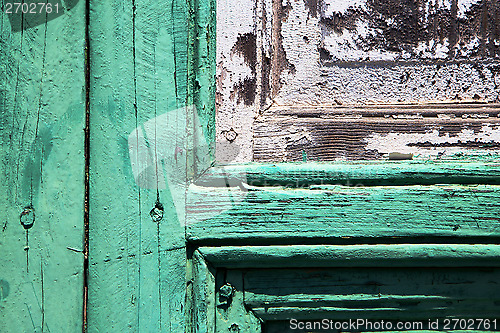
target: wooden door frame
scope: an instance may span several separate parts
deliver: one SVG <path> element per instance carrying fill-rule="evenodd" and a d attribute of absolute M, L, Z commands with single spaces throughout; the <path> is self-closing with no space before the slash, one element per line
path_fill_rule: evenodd
<path fill-rule="evenodd" d="M 281 186 L 278 202 L 287 204 L 298 178 L 300 185 L 310 186 L 300 190 L 303 198 L 311 193 L 340 198 L 346 193 L 360 190 L 339 191 L 331 186 L 343 186 L 352 181 L 364 182 L 363 193 L 375 193 L 380 186 L 401 185 L 397 190 L 405 192 L 404 185 L 411 186 L 445 184 L 452 188 L 456 184 L 500 184 L 500 170 L 497 156 L 483 157 L 475 161 L 463 160 L 436 162 L 417 161 L 286 164 L 253 164 L 225 167 L 218 166 L 215 159 L 216 131 L 215 121 L 216 83 L 215 74 L 216 0 L 173 1 L 175 8 L 160 2 L 113 0 L 105 3 L 90 3 L 90 51 L 92 63 L 90 77 L 90 204 L 89 321 L 89 331 L 116 329 L 120 331 L 158 328 L 175 333 L 183 331 L 196 331 L 197 318 L 212 318 L 212 313 L 204 314 L 205 308 L 213 299 L 214 291 L 202 291 L 214 280 L 210 273 L 210 259 L 207 264 L 198 248 L 219 245 L 221 250 L 237 251 L 236 246 L 294 244 L 317 244 L 320 240 L 337 246 L 359 242 L 359 238 L 350 238 L 333 233 L 328 236 L 292 237 L 290 232 L 275 236 L 263 231 L 258 235 L 235 233 L 230 238 L 221 227 L 219 234 L 209 234 L 210 228 L 203 234 L 203 228 L 211 227 L 190 219 L 182 225 L 172 217 L 175 213 L 174 203 L 168 190 L 139 191 L 130 174 L 120 169 L 128 166 L 116 146 L 127 141 L 111 142 L 107 133 L 130 134 L 130 130 L 139 126 L 138 122 L 156 116 L 156 110 L 142 110 L 136 86 L 142 66 L 137 74 L 134 66 L 145 64 L 135 60 L 149 55 L 142 34 L 150 28 L 149 16 L 158 15 L 158 5 L 169 14 L 169 22 L 180 36 L 171 43 L 178 47 L 174 52 L 179 61 L 175 63 L 176 92 L 168 91 L 179 100 L 180 107 L 194 106 L 194 112 L 188 115 L 187 128 L 176 129 L 179 136 L 188 134 L 186 151 L 179 149 L 169 162 L 186 165 L 187 201 L 194 195 L 217 196 L 221 188 L 237 189 L 230 194 L 240 195 L 244 204 L 247 193 L 263 202 L 274 203 L 265 196 L 273 195 L 275 188 Z M 435 194 L 445 201 L 452 197 L 467 203 L 469 198 L 492 198 L 492 188 L 479 188 L 462 197 L 448 188 L 436 188 Z M 480 240 L 486 248 L 491 244 L 498 244 L 498 236 L 492 232 L 479 235 L 470 234 L 465 243 Z M 236 210 L 237 216 L 265 224 L 265 220 L 256 218 L 260 212 L 250 216 L 243 210 Z M 154 278 L 135 280 L 138 270 L 155 272 Z M 141 299 L 134 290 L 142 283 L 149 293 Z M 454 226 L 449 224 L 444 236 L 452 236 Z M 473 254 L 487 259 L 479 249 L 472 248 Z M 395 244 L 405 237 L 388 238 Z M 250 228 L 248 221 L 242 221 L 241 228 Z M 126 8 L 124 13 L 116 14 L 115 8 Z M 185 23 L 188 28 L 187 39 L 182 30 Z M 201 139 L 208 144 L 202 149 L 198 143 Z M 482 209 L 480 218 L 490 218 Z M 395 202 L 386 199 L 386 208 Z M 157 94 L 154 101 L 161 101 L 163 97 Z M 124 40 L 116 40 L 113 32 Z M 135 112 L 135 119 L 131 116 L 126 112 Z M 167 24 L 161 20 L 161 25 L 166 29 Z M 102 19 L 113 17 L 115 21 Z M 110 89 L 113 94 L 101 90 Z M 137 44 L 136 35 L 142 44 Z"/>
<path fill-rule="evenodd" d="M 206 133 L 210 148 L 210 168 L 197 168 L 203 172 L 195 173 L 187 190 L 186 239 L 188 246 L 186 312 L 189 332 L 204 332 L 214 325 L 216 308 L 215 271 L 217 267 L 256 267 L 306 265 L 343 266 L 348 258 L 366 266 L 381 264 L 388 258 L 387 265 L 417 266 L 432 265 L 438 266 L 475 265 L 484 261 L 485 265 L 497 266 L 499 237 L 492 229 L 484 234 L 469 233 L 467 237 L 454 237 L 460 225 L 450 225 L 449 231 L 439 230 L 435 236 L 424 232 L 419 240 L 413 236 L 419 232 L 382 237 L 371 237 L 369 231 L 355 235 L 332 234 L 325 236 L 313 232 L 311 237 L 295 236 L 289 232 L 273 235 L 265 230 L 252 234 L 239 233 L 220 222 L 224 219 L 237 219 L 251 213 L 258 216 L 241 218 L 241 228 L 247 228 L 246 223 L 265 223 L 265 219 L 259 219 L 260 213 L 256 210 L 252 212 L 246 206 L 238 210 L 237 203 L 230 209 L 232 213 L 219 218 L 191 219 L 190 210 L 209 198 L 212 186 L 214 198 L 223 197 L 227 186 L 235 188 L 242 196 L 240 203 L 245 201 L 246 194 L 254 195 L 251 200 L 262 200 L 262 205 L 271 207 L 273 200 L 285 202 L 294 196 L 286 191 L 301 188 L 304 192 L 318 190 L 330 190 L 342 197 L 345 193 L 338 189 L 361 184 L 364 193 L 375 194 L 378 187 L 392 186 L 399 187 L 399 198 L 411 193 L 413 186 L 436 186 L 445 192 L 440 193 L 444 201 L 458 194 L 454 190 L 455 186 L 480 185 L 464 202 L 480 201 L 491 188 L 484 188 L 480 186 L 500 185 L 499 155 L 495 153 L 487 155 L 459 157 L 453 160 L 418 161 L 364 161 L 317 163 L 252 163 L 224 166 L 219 165 L 215 159 L 216 132 L 215 119 L 215 80 L 208 80 L 203 90 L 211 92 L 198 99 L 211 112 L 198 114 L 208 126 Z M 315 257 L 320 261 L 310 261 L 309 257 L 318 243 L 329 244 L 320 248 L 327 255 Z M 202 221 L 215 221 L 222 226 L 219 232 L 210 233 L 211 224 Z M 384 203 L 387 209 L 397 204 L 397 196 Z M 284 190 L 278 199 L 269 197 L 277 189 Z M 442 105 L 443 109 L 456 107 L 462 109 L 467 106 Z M 350 215 L 345 221 L 355 222 L 357 215 Z M 397 212 L 387 224 L 398 221 Z M 481 216 L 480 220 L 489 222 L 489 216 Z M 215 63 L 206 64 L 215 72 Z M 374 243 L 370 245 L 359 245 L 369 240 Z M 412 219 L 411 208 L 405 218 Z M 210 29 L 212 38 L 216 38 L 215 30 Z M 281 248 L 279 244 L 295 245 Z M 406 245 L 405 240 L 415 243 Z M 382 241 L 389 245 L 379 245 Z"/>
<path fill-rule="evenodd" d="M 500 245 L 428 244 L 378 244 L 374 245 L 309 245 L 283 246 L 245 246 L 199 247 L 193 252 L 188 265 L 189 278 L 192 283 L 188 285 L 187 298 L 191 300 L 187 309 L 188 332 L 197 332 L 201 333 L 225 331 L 233 326 L 249 332 L 269 320 L 289 320 L 289 314 L 283 307 L 282 300 L 275 304 L 272 297 L 260 295 L 258 300 L 245 302 L 246 291 L 237 274 L 238 269 L 270 269 L 309 268 L 313 269 L 326 268 L 421 268 L 425 271 L 435 268 L 499 267 Z M 346 313 L 339 308 L 309 307 L 294 313 L 294 318 L 304 314 L 308 320 L 315 314 L 323 318 L 331 310 L 337 311 L 338 319 L 345 319 Z M 335 301 L 361 302 L 366 298 L 353 299 L 348 295 L 335 295 Z M 396 319 L 412 319 L 413 310 L 409 310 Z M 426 300 L 427 295 L 416 295 L 412 297 Z M 228 269 L 233 271 L 228 277 Z M 228 293 L 223 288 L 230 288 Z M 234 308 L 230 309 L 234 301 Z M 217 324 L 224 327 L 216 327 Z"/>

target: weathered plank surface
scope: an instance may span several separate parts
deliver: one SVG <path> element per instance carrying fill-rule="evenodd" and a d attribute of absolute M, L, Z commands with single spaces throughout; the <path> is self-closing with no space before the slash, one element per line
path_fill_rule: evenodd
<path fill-rule="evenodd" d="M 85 168 L 84 145 L 85 113 L 85 3 L 70 1 L 67 8 L 61 3 L 61 15 L 8 15 L 0 11 L 0 227 L 0 331 L 5 332 L 78 332 L 82 330 L 84 294 L 84 182 Z"/>
<path fill-rule="evenodd" d="M 110 331 L 181 332 L 185 331 L 186 263 L 184 204 L 187 178 L 206 170 L 213 157 L 213 130 L 214 108 L 213 85 L 208 84 L 214 76 L 213 52 L 214 36 L 214 1 L 144 1 L 132 0 L 91 4 L 91 62 L 90 121 L 91 134 L 90 149 L 90 244 L 88 327 L 90 332 Z"/>
<path fill-rule="evenodd" d="M 430 239 L 434 237 L 453 237 L 457 239 L 472 237 L 477 237 L 485 239 L 498 237 L 500 233 L 498 196 L 500 192 L 500 188 L 495 185 L 460 186 L 456 185 L 351 187 L 325 185 L 310 189 L 253 188 L 247 189 L 244 185 L 228 189 L 191 185 L 188 192 L 187 211 L 187 236 L 189 240 L 205 242 L 216 239 L 223 239 L 234 242 L 299 242 L 306 239 L 340 242 L 349 241 L 349 237 L 370 241 L 412 239 Z"/>
<path fill-rule="evenodd" d="M 261 1 L 249 0 L 238 1 L 224 0 L 218 0 L 217 5 L 217 58 L 216 105 L 217 109 L 216 132 L 217 145 L 216 150 L 217 160 L 224 162 L 251 160 L 251 143 L 253 134 L 252 127 L 253 121 L 257 111 L 254 104 L 258 95 L 257 91 L 259 87 L 257 81 L 261 82 L 259 67 L 262 66 L 261 54 L 258 53 L 257 43 L 261 40 L 257 30 L 260 20 L 259 9 L 262 13 Z"/>
<path fill-rule="evenodd" d="M 391 152 L 413 154 L 416 159 L 445 158 L 458 154 L 482 153 L 487 154 L 497 151 L 500 146 L 500 114 L 498 105 L 472 104 L 453 105 L 436 104 L 432 105 L 419 105 L 347 107 L 293 107 L 273 107 L 262 114 L 254 123 L 254 161 L 301 161 L 305 159 L 316 161 L 375 159 L 386 159 Z"/>
<path fill-rule="evenodd" d="M 187 332 L 199 333 L 208 332 L 214 332 L 215 328 L 216 294 L 215 287 L 215 272 L 210 264 L 206 262 L 203 256 L 196 250 L 188 264 L 188 280 L 192 282 L 187 286 L 187 305 L 186 310 L 188 326 Z"/>
<path fill-rule="evenodd" d="M 196 185 L 208 187 L 216 187 L 239 186 L 243 183 L 254 187 L 279 186 L 290 188 L 309 188 L 315 185 L 379 186 L 451 184 L 481 184 L 500 185 L 500 164 L 494 159 L 488 162 L 470 161 L 435 161 L 431 162 L 413 161 L 385 161 L 381 162 L 369 161 L 322 163 L 313 162 L 301 163 L 253 164 L 230 165 L 211 169 L 194 181 Z"/>
<path fill-rule="evenodd" d="M 500 245 L 482 244 L 381 244 L 366 245 L 313 245 L 249 246 L 201 247 L 197 249 L 210 265 L 217 268 L 288 268 L 292 267 L 301 268 L 336 267 L 473 267 L 499 267 Z"/>
<path fill-rule="evenodd" d="M 500 8 L 495 1 L 461 0 L 444 2 L 396 0 L 387 1 L 369 0 L 344 1 L 332 0 L 306 1 L 302 0 L 282 1 L 245 1 L 243 10 L 236 12 L 232 5 L 222 4 L 219 8 L 217 66 L 217 158 L 220 162 L 279 161 L 293 161 L 301 159 L 301 152 L 309 147 L 311 159 L 320 160 L 351 159 L 380 159 L 390 148 L 416 152 L 422 157 L 481 148 L 488 150 L 498 148 L 498 119 L 495 114 L 496 105 L 484 105 L 472 112 L 480 115 L 479 119 L 446 119 L 455 114 L 449 106 L 439 105 L 430 108 L 442 109 L 437 115 L 420 119 L 418 110 L 407 109 L 398 119 L 376 118 L 377 108 L 367 104 L 403 104 L 444 102 L 453 103 L 473 102 L 498 103 L 498 33 L 496 29 Z M 345 108 L 332 109 L 338 105 L 367 107 L 364 117 L 352 117 L 354 113 Z M 394 105 L 395 113 L 404 107 Z M 328 119 L 332 114 L 337 114 L 336 119 Z"/>
<path fill-rule="evenodd" d="M 189 8 L 189 28 L 188 67 L 187 106 L 193 110 L 189 113 L 187 129 L 187 158 L 188 178 L 191 179 L 201 174 L 212 165 L 215 157 L 216 135 L 215 126 L 215 95 L 216 87 L 215 83 L 216 61 L 216 0 L 189 0 L 188 4 Z"/>
<path fill-rule="evenodd" d="M 193 258 L 195 263 L 193 297 L 202 313 L 215 310 L 216 328 L 204 326 L 207 320 L 204 316 L 199 327 L 211 332 L 242 328 L 246 332 L 261 331 L 261 327 L 274 332 L 291 332 L 289 319 L 308 320 L 320 320 L 326 318 L 334 320 L 367 319 L 396 323 L 403 320 L 410 321 L 424 325 L 416 328 L 425 330 L 429 328 L 429 319 L 440 319 L 442 328 L 444 318 L 480 318 L 498 319 L 498 310 L 500 295 L 495 287 L 499 273 L 499 246 L 490 244 L 400 244 L 366 245 L 311 245 L 199 247 Z M 490 325 L 487 329 L 481 327 L 478 332 L 497 330 Z M 216 298 L 212 297 L 215 285 Z"/>
<path fill-rule="evenodd" d="M 184 329 L 185 265 L 184 229 L 174 203 L 178 188 L 174 186 L 186 176 L 186 156 L 184 144 L 186 129 L 188 22 L 188 10 L 186 2 L 138 1 L 110 1 L 103 3 L 92 3 L 90 16 L 91 28 L 91 120 L 90 246 L 88 328 L 90 332 L 121 332 L 130 331 L 179 332 Z"/>
<path fill-rule="evenodd" d="M 415 60 L 460 59 L 497 58 L 500 54 L 496 43 L 500 37 L 496 28 L 500 10 L 498 2 L 494 1 L 468 0 L 456 0 L 439 2 L 428 0 L 416 2 L 405 0 L 378 1 L 366 0 L 340 1 L 336 0 L 322 0 L 306 5 L 310 16 L 321 18 L 319 22 L 322 29 L 324 59 L 337 62 Z"/>
<path fill-rule="evenodd" d="M 261 333 L 261 322 L 245 305 L 244 282 L 242 271 L 232 270 L 230 271 L 221 271 L 217 272 L 217 294 L 216 292 L 217 307 L 215 313 L 215 333 L 222 333 L 234 331 L 253 333 Z"/>

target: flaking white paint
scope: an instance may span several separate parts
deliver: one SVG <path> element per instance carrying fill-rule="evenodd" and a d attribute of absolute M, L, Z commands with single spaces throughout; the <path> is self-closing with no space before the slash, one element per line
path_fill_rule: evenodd
<path fill-rule="evenodd" d="M 423 134 L 415 133 L 388 133 L 386 134 L 374 133 L 369 137 L 365 139 L 366 144 L 366 149 L 371 150 L 375 150 L 383 154 L 387 154 L 392 152 L 407 153 L 411 153 L 420 157 L 429 157 L 437 155 L 444 152 L 451 154 L 463 151 L 464 147 L 442 147 L 424 148 L 409 146 L 409 144 L 422 143 L 428 142 L 432 144 L 452 144 L 472 142 L 488 144 L 489 143 L 496 143 L 500 142 L 500 128 L 486 124 L 476 133 L 470 129 L 464 129 L 455 135 L 450 137 L 449 133 L 442 133 L 436 129 Z"/>
<path fill-rule="evenodd" d="M 356 31 L 345 30 L 339 34 L 322 26 L 319 15 L 313 16 L 303 0 L 287 0 L 282 3 L 286 7 L 285 15 L 281 20 L 281 37 L 286 60 L 291 66 L 285 66 L 280 75 L 280 89 L 268 105 L 348 105 L 380 103 L 414 103 L 470 101 L 475 100 L 497 102 L 499 98 L 497 83 L 499 79 L 495 62 L 450 62 L 432 63 L 435 59 L 444 60 L 448 55 L 448 40 L 422 42 L 410 53 L 405 51 L 391 52 L 384 50 L 364 50 L 356 46 L 356 38 L 364 38 L 375 33 L 366 21 L 358 20 Z M 284 147 L 291 142 L 300 141 L 315 143 L 312 134 L 288 128 L 285 132 L 279 125 L 262 123 L 260 102 L 250 106 L 237 102 L 233 89 L 235 83 L 252 76 L 252 72 L 242 57 L 232 51 L 239 35 L 252 32 L 257 33 L 257 47 L 264 51 L 257 54 L 257 96 L 266 77 L 259 78 L 263 56 L 270 58 L 275 49 L 270 47 L 276 41 L 271 39 L 272 13 L 270 0 L 258 1 L 251 0 L 239 1 L 237 6 L 228 0 L 218 0 L 217 47 L 217 67 L 218 91 L 221 100 L 217 108 L 217 160 L 236 163 L 253 161 L 253 131 L 257 125 L 262 132 L 262 125 L 269 136 L 269 146 Z M 449 152 L 462 151 L 466 148 L 439 148 L 425 149 L 406 146 L 412 142 L 439 142 L 452 143 L 456 140 L 491 140 L 499 143 L 498 129 L 484 127 L 480 133 L 472 134 L 464 130 L 456 137 L 450 137 L 445 133 L 431 132 L 424 134 L 394 133 L 386 134 L 373 134 L 368 140 L 368 149 L 374 149 L 386 153 L 396 150 L 424 155 L 430 155 L 445 151 Z M 341 1 L 325 0 L 322 15 L 329 16 L 335 11 L 345 13 L 350 6 L 365 7 L 366 0 Z M 464 57 L 479 46 L 478 38 L 462 45 L 457 53 Z M 480 0 L 460 0 L 458 11 L 464 13 Z M 320 48 L 326 48 L 333 60 L 325 62 L 320 59 Z M 229 142 L 223 135 L 232 128 L 238 134 L 233 142 Z M 276 150 L 276 160 L 287 160 L 286 151 Z M 447 0 L 433 3 L 443 8 L 451 8 L 451 2 Z M 228 161 L 227 152 L 236 157 Z M 254 124 L 255 118 L 259 118 L 258 124 Z"/>
<path fill-rule="evenodd" d="M 238 93 L 234 89 L 237 84 L 247 78 L 253 78 L 251 69 L 240 54 L 233 52 L 233 48 L 237 41 L 239 36 L 249 33 L 255 33 L 256 20 L 255 15 L 255 0 L 241 0 L 236 2 L 229 0 L 217 0 L 217 53 L 216 57 L 217 65 L 216 73 L 217 79 L 217 92 L 218 96 L 216 110 L 216 160 L 225 164 L 233 162 L 237 163 L 252 160 L 253 121 L 256 111 L 254 105 L 246 106 L 242 101 L 238 102 Z M 232 130 L 237 134 L 232 143 L 225 134 Z"/>
<path fill-rule="evenodd" d="M 326 8 L 325 9 L 325 14 L 326 16 L 330 16 L 334 14 L 335 13 L 341 13 L 341 14 L 345 13 L 348 9 L 359 8 L 364 8 L 366 3 L 366 0 L 326 0 L 325 3 Z"/>

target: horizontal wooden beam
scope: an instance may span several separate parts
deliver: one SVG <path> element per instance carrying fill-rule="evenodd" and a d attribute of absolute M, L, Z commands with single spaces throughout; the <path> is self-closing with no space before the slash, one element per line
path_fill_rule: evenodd
<path fill-rule="evenodd" d="M 382 245 L 305 245 L 283 246 L 259 246 L 199 247 L 199 251 L 208 262 L 214 267 L 235 268 L 272 268 L 301 267 L 458 267 L 500 267 L 500 245 L 480 244 L 406 244 L 392 245 L 384 244 Z"/>
<path fill-rule="evenodd" d="M 438 103 L 434 104 L 333 106 L 320 104 L 307 106 L 299 105 L 273 106 L 261 114 L 254 123 L 254 161 L 267 162 L 301 161 L 304 153 L 308 160 L 319 161 L 352 160 L 381 160 L 390 152 L 412 153 L 422 159 L 450 156 L 457 153 L 469 155 L 480 150 L 485 154 L 492 153 L 500 146 L 500 140 L 498 128 L 500 124 L 500 109 L 497 104 L 451 104 Z"/>
<path fill-rule="evenodd" d="M 291 317 L 298 320 L 319 320 L 316 318 L 324 318 L 334 320 L 345 320 L 345 318 L 373 319 L 386 318 L 393 318 L 411 320 L 419 320 L 428 326 L 428 318 L 444 318 L 451 312 L 445 307 L 434 308 L 421 310 L 415 310 L 410 308 L 398 307 L 391 308 L 353 309 L 333 307 L 257 307 L 251 311 L 263 321 L 289 321 Z M 481 307 L 482 311 L 472 312 L 462 309 L 458 314 L 461 319 L 470 318 L 476 318 L 481 315 L 485 318 L 495 318 L 497 309 L 493 310 L 487 308 Z M 407 332 L 432 332 L 419 330 L 420 331 L 404 331 Z M 474 309 L 475 304 L 471 304 L 470 308 Z M 450 332 L 460 332 L 458 331 L 447 331 Z"/>
<path fill-rule="evenodd" d="M 381 319 L 402 318 L 422 319 L 454 317 L 463 318 L 496 318 L 500 308 L 500 290 L 496 287 L 500 272 L 500 267 L 468 267 L 460 266 L 461 261 L 450 258 L 450 262 L 459 267 L 451 267 L 447 265 L 440 267 L 400 267 L 388 265 L 369 267 L 345 267 L 323 268 L 319 267 L 303 268 L 289 268 L 245 269 L 244 280 L 245 304 L 264 320 L 282 320 L 286 312 L 290 318 L 360 318 L 369 317 Z M 478 261 L 478 265 L 485 262 Z"/>
<path fill-rule="evenodd" d="M 371 239 L 379 242 L 383 239 L 402 239 L 406 242 L 412 238 L 418 238 L 453 237 L 454 242 L 463 242 L 466 237 L 477 237 L 489 239 L 488 243 L 500 236 L 500 205 L 498 201 L 500 194 L 500 185 L 479 185 L 461 186 L 457 185 L 353 187 L 324 185 L 317 189 L 293 189 L 271 188 L 206 187 L 191 185 L 188 190 L 186 211 L 187 233 L 188 240 L 205 242 L 211 240 L 227 240 L 231 239 L 248 244 L 250 240 L 266 243 L 271 239 L 289 242 L 295 240 L 326 240 L 337 243 L 356 238 Z"/>
<path fill-rule="evenodd" d="M 359 162 L 338 162 L 322 163 L 318 162 L 300 163 L 273 163 L 233 165 L 210 169 L 194 183 L 200 186 L 223 187 L 242 182 L 252 186 L 266 186 L 307 187 L 311 185 L 332 184 L 358 186 L 407 185 L 458 184 L 500 184 L 500 161 L 481 162 L 475 161 L 466 162 L 460 161 L 423 161 L 361 161 Z"/>
<path fill-rule="evenodd" d="M 265 117 L 284 117 L 289 116 L 299 118 L 336 118 L 344 116 L 357 116 L 365 118 L 378 118 L 403 117 L 418 119 L 419 117 L 424 118 L 440 118 L 446 115 L 453 118 L 457 117 L 465 119 L 483 119 L 500 117 L 500 104 L 490 103 L 430 103 L 412 104 L 379 104 L 334 106 L 330 105 L 293 105 L 273 106 L 261 114 Z"/>

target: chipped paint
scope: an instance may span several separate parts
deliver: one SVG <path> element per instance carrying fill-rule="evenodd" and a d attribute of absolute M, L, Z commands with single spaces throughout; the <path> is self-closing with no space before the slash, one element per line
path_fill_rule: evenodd
<path fill-rule="evenodd" d="M 500 148 L 500 110 L 497 105 L 487 107 L 483 104 L 436 104 L 432 105 L 416 105 L 412 106 L 396 105 L 354 107 L 344 106 L 278 106 L 270 108 L 255 122 L 254 159 L 261 162 L 301 161 L 303 152 L 307 154 L 308 160 L 317 161 L 355 160 L 359 159 L 370 160 L 387 158 L 387 154 L 393 152 L 414 154 L 416 159 L 438 158 L 459 152 L 464 156 L 474 154 L 490 154 Z"/>
<path fill-rule="evenodd" d="M 292 117 L 279 120 L 277 110 L 282 106 L 293 107 L 308 106 L 317 107 L 392 104 L 467 103 L 497 103 L 500 99 L 498 82 L 500 82 L 500 50 L 495 24 L 500 11 L 496 3 L 477 0 L 424 0 L 417 3 L 407 0 L 355 0 L 349 1 L 327 0 L 248 0 L 239 4 L 241 10 L 233 15 L 234 10 L 228 0 L 219 0 L 218 27 L 218 68 L 217 116 L 218 138 L 227 141 L 221 134 L 233 128 L 239 135 L 229 145 L 237 145 L 239 153 L 235 162 L 246 162 L 254 160 L 297 160 L 303 148 L 309 158 L 316 160 L 368 158 L 381 158 L 383 154 L 376 149 L 369 149 L 356 140 L 364 139 L 353 124 L 344 134 L 327 133 L 327 128 L 340 132 L 340 122 L 351 118 L 360 123 L 364 136 L 368 128 L 363 119 L 357 119 L 355 114 L 336 115 L 337 123 L 316 129 L 319 124 L 307 123 L 307 111 L 297 119 Z M 413 122 L 419 116 L 402 114 L 394 118 L 403 122 L 408 118 L 404 134 L 417 135 L 437 129 L 424 118 L 422 125 L 412 131 Z M 480 122 L 462 127 L 455 121 L 449 127 L 441 130 L 439 136 L 454 135 L 461 130 L 481 131 Z M 327 140 L 340 140 L 341 135 L 346 136 L 346 143 L 339 141 L 333 154 L 323 152 L 319 146 L 333 144 Z M 304 124 L 307 136 L 294 137 L 289 127 L 291 123 Z M 411 149 L 431 150 L 432 140 L 426 145 L 424 139 L 416 136 Z M 460 148 L 454 142 L 440 143 L 442 149 L 467 150 L 465 143 Z M 381 118 L 378 127 L 382 136 L 388 133 L 387 123 Z M 454 119 L 444 109 L 438 119 Z M 480 148 L 479 137 L 475 144 L 469 143 L 470 148 Z M 349 151 L 342 153 L 338 149 L 349 146 Z M 483 115 L 487 112 L 483 110 L 477 113 Z M 352 137 L 346 135 L 353 130 Z M 329 139 L 321 138 L 325 134 Z"/>
<path fill-rule="evenodd" d="M 216 130 L 216 159 L 220 161 L 231 162 L 226 159 L 229 151 L 235 162 L 243 161 L 251 159 L 252 133 L 252 125 L 256 110 L 254 106 L 256 83 L 257 59 L 255 9 L 256 3 L 252 0 L 239 1 L 236 3 L 229 0 L 217 0 L 217 8 L 217 61 L 216 77 L 217 81 Z M 224 134 L 232 129 L 239 134 L 233 141 L 229 142 Z"/>
<path fill-rule="evenodd" d="M 434 157 L 446 151 L 446 154 L 452 154 L 457 153 L 469 146 L 472 148 L 485 149 L 491 148 L 498 149 L 500 141 L 500 127 L 485 124 L 478 133 L 471 129 L 463 129 L 454 135 L 436 129 L 425 133 L 374 133 L 364 140 L 366 143 L 365 149 L 370 150 L 374 150 L 382 154 L 387 154 L 393 152 L 410 153 L 418 155 L 420 158 L 425 157 Z"/>
<path fill-rule="evenodd" d="M 326 17 L 331 16 L 335 13 L 341 14 L 345 14 L 348 9 L 352 10 L 359 9 L 364 9 L 367 0 L 331 0 L 323 2 L 325 7 L 324 14 Z"/>
<path fill-rule="evenodd" d="M 331 61 L 397 61 L 413 59 L 436 59 L 482 57 L 497 57 L 499 37 L 496 30 L 499 7 L 496 3 L 484 3 L 480 0 L 442 1 L 429 0 L 416 3 L 406 0 L 376 1 L 347 1 L 340 5 L 336 0 L 325 0 L 321 6 L 327 8 L 322 17 L 322 24 L 327 28 L 324 35 L 324 44 L 332 55 Z M 471 48 L 470 44 L 476 42 L 479 37 L 485 44 L 480 48 Z M 356 57 L 351 56 L 350 51 L 357 53 Z"/>

